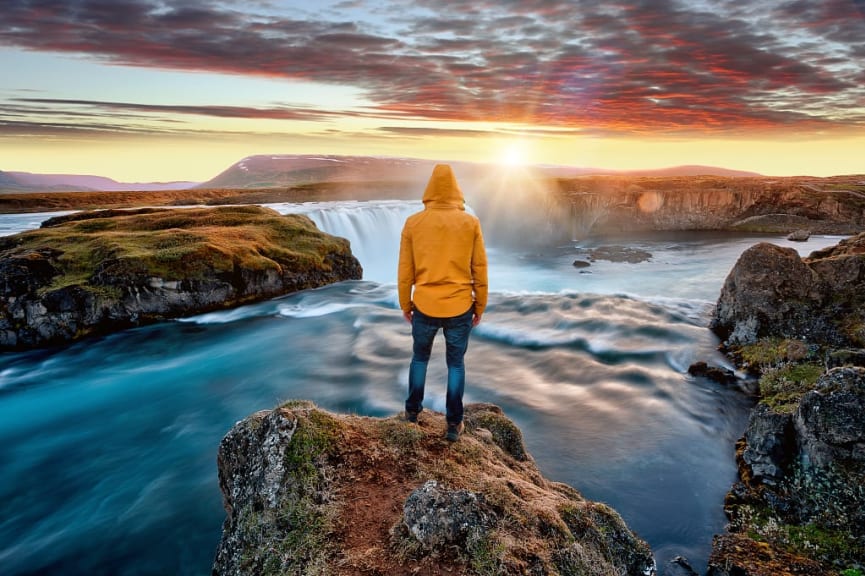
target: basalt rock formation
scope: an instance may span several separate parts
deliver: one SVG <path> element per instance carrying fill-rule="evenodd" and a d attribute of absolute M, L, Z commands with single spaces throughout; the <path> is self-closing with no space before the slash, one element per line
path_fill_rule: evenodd
<path fill-rule="evenodd" d="M 301 215 L 282 216 L 272 210 L 253 206 L 176 210 L 150 209 L 86 212 L 47 221 L 41 229 L 0 238 L 0 350 L 23 349 L 70 342 L 89 334 L 104 333 L 141 324 L 234 306 L 343 280 L 361 278 L 362 270 L 347 241 L 320 232 L 311 220 Z"/>
<path fill-rule="evenodd" d="M 399 417 L 377 418 L 332 414 L 301 400 L 252 415 L 235 425 L 221 441 L 218 456 L 219 479 L 227 515 L 213 567 L 214 576 L 258 574 L 406 575 L 410 574 L 525 575 L 650 575 L 656 571 L 650 547 L 631 532 L 614 509 L 586 500 L 574 488 L 544 479 L 523 446 L 521 432 L 496 406 L 485 404 L 466 405 L 466 431 L 455 444 L 444 440 L 444 415 L 426 410 L 414 425 Z"/>
<path fill-rule="evenodd" d="M 752 412 L 746 432 L 736 448 L 740 477 L 726 498 L 725 509 L 730 520 L 729 533 L 716 537 L 710 563 L 709 576 L 750 576 L 796 574 L 862 574 L 865 561 L 865 388 L 865 233 L 801 259 L 793 250 L 761 243 L 745 251 L 727 277 L 710 324 L 724 342 L 725 349 L 738 365 L 759 376 L 759 401 Z"/>

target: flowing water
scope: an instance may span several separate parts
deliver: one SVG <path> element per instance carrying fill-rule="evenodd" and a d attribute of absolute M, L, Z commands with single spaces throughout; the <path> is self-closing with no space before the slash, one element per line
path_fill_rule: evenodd
<path fill-rule="evenodd" d="M 224 517 L 215 469 L 218 441 L 238 419 L 289 399 L 309 399 L 327 410 L 388 417 L 402 410 L 412 337 L 396 303 L 395 268 L 401 224 L 420 203 L 384 201 L 273 205 L 279 212 L 305 212 L 325 231 L 348 237 L 365 270 L 364 280 L 345 282 L 248 306 L 125 331 L 51 350 L 0 354 L 0 574 L 208 575 Z M 466 402 L 495 402 L 522 428 L 527 447 L 546 477 L 573 485 L 589 498 L 611 504 L 652 547 L 660 565 L 676 553 L 688 557 L 699 571 L 705 567 L 713 534 L 723 531 L 722 498 L 735 478 L 734 443 L 744 430 L 751 401 L 740 392 L 687 375 L 687 367 L 697 359 L 727 365 L 706 325 L 726 274 L 744 249 L 762 239 L 798 248 L 803 254 L 837 242 L 838 238 L 817 237 L 802 246 L 779 239 L 700 233 L 677 233 L 588 240 L 523 252 L 488 239 L 491 296 L 484 322 L 474 331 L 467 355 Z M 635 264 L 598 261 L 582 272 L 571 265 L 579 249 L 601 244 L 615 244 L 650 251 L 652 260 Z M 437 342 L 428 377 L 427 408 L 443 412 L 445 370 L 442 346 Z M 47 215 L 0 215 L 0 230 L 7 234 L 34 226 Z"/>

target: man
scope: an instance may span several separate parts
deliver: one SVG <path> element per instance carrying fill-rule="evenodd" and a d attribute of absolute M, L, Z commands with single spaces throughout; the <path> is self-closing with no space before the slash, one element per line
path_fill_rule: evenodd
<path fill-rule="evenodd" d="M 442 327 L 446 343 L 447 385 L 446 402 L 447 440 L 456 441 L 463 430 L 463 396 L 465 380 L 464 358 L 471 329 L 479 324 L 487 304 L 488 287 L 486 255 L 480 223 L 477 218 L 465 212 L 463 194 L 449 165 L 436 165 L 425 190 L 423 200 L 425 209 L 407 217 L 401 236 L 398 272 L 398 287 L 399 303 L 405 318 L 412 326 L 413 354 L 409 371 L 409 393 L 405 404 L 406 420 L 416 422 L 422 406 L 427 368 L 435 335 Z"/>

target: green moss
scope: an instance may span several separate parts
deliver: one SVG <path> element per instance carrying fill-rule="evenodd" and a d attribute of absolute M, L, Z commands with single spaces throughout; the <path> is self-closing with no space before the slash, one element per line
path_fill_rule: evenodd
<path fill-rule="evenodd" d="M 341 425 L 338 419 L 323 411 L 315 409 L 311 402 L 293 401 L 282 405 L 280 409 L 293 409 L 299 423 L 285 449 L 284 461 L 292 479 L 283 489 L 287 492 L 281 497 L 278 509 L 259 513 L 247 511 L 244 533 L 255 534 L 261 544 L 244 547 L 254 555 L 243 559 L 242 569 L 246 572 L 266 575 L 291 574 L 326 574 L 329 559 L 334 552 L 330 540 L 337 512 L 336 506 L 328 501 L 320 502 L 321 494 L 327 494 L 327 480 L 320 462 L 333 454 Z"/>
<path fill-rule="evenodd" d="M 449 452 L 455 461 L 460 464 L 465 465 L 471 469 L 476 467 L 479 463 L 487 461 L 488 457 L 488 448 L 479 443 L 461 442 L 457 442 L 449 445 Z"/>
<path fill-rule="evenodd" d="M 761 370 L 791 361 L 799 361 L 814 355 L 815 351 L 810 349 L 806 343 L 800 340 L 775 337 L 771 338 L 764 338 L 752 344 L 735 347 L 730 351 L 746 365 Z"/>
<path fill-rule="evenodd" d="M 762 401 L 778 412 L 791 412 L 795 410 L 801 397 L 806 393 L 814 388 L 817 381 L 824 371 L 824 366 L 808 363 L 802 364 L 783 364 L 766 370 L 760 378 L 759 385 Z"/>
<path fill-rule="evenodd" d="M 328 561 L 334 550 L 329 541 L 332 526 L 336 515 L 333 506 L 317 506 L 309 497 L 287 499 L 279 510 L 257 513 L 248 510 L 241 520 L 243 533 L 255 540 L 243 546 L 244 555 L 241 559 L 239 568 L 245 573 L 272 576 L 287 574 L 322 575 L 327 574 Z"/>
<path fill-rule="evenodd" d="M 451 481 L 451 479 L 459 477 L 466 469 L 448 456 L 444 457 L 437 457 L 432 459 L 424 464 L 424 470 L 432 478 L 440 482 L 445 483 Z"/>
<path fill-rule="evenodd" d="M 865 548 L 852 537 L 849 533 L 820 527 L 812 524 L 802 526 L 788 525 L 784 526 L 786 548 L 792 552 L 813 558 L 823 562 L 829 561 L 833 562 L 849 560 L 853 558 L 865 558 Z"/>
<path fill-rule="evenodd" d="M 477 539 L 470 539 L 467 546 L 468 560 L 468 564 L 477 576 L 496 576 L 502 573 L 502 568 L 505 555 L 507 551 L 507 547 L 493 531 Z"/>
<path fill-rule="evenodd" d="M 291 399 L 293 400 L 288 400 L 279 405 L 278 409 L 279 408 L 291 410 L 302 409 L 315 409 L 315 404 L 309 400 L 295 399 Z"/>
<path fill-rule="evenodd" d="M 332 453 L 335 448 L 340 423 L 336 418 L 320 410 L 311 410 L 308 414 L 296 413 L 298 417 L 298 425 L 285 452 L 285 461 L 294 476 L 304 482 L 321 482 L 319 468 L 316 463 L 324 457 Z"/>
<path fill-rule="evenodd" d="M 855 563 L 865 556 L 865 544 L 846 531 L 830 528 L 813 523 L 798 525 L 783 523 L 766 505 L 742 505 L 737 507 L 733 524 L 734 529 L 743 533 L 753 540 L 766 543 L 795 555 L 811 559 L 825 565 L 848 566 Z"/>
<path fill-rule="evenodd" d="M 397 559 L 403 564 L 412 561 L 417 561 L 424 556 L 425 552 L 424 548 L 420 541 L 411 534 L 404 524 L 401 521 L 392 527 L 390 533 L 391 537 L 390 544 L 390 550 Z"/>
<path fill-rule="evenodd" d="M 559 509 L 559 514 L 575 539 L 584 544 L 588 542 L 596 546 L 602 553 L 606 554 L 608 546 L 607 538 L 609 529 L 609 520 L 608 516 L 612 513 L 610 509 L 602 504 L 586 502 L 584 506 L 567 505 Z"/>
<path fill-rule="evenodd" d="M 327 573 L 328 558 L 333 552 L 329 539 L 336 514 L 332 506 L 319 506 L 307 499 L 287 501 L 280 511 L 277 524 L 283 528 L 284 537 L 279 541 L 278 548 L 279 553 L 269 555 L 267 559 L 276 564 L 273 571 L 265 571 L 265 574 L 301 573 L 310 575 Z"/>
<path fill-rule="evenodd" d="M 496 513 L 500 520 L 500 526 L 516 530 L 525 526 L 530 519 L 526 517 L 532 513 L 526 508 L 522 499 L 517 496 L 519 489 L 514 485 L 513 481 L 502 478 L 494 478 L 483 484 L 481 491 L 484 495 L 485 501 Z"/>
<path fill-rule="evenodd" d="M 493 442 L 505 452 L 517 460 L 525 461 L 528 457 L 525 451 L 521 430 L 503 414 L 489 411 L 483 411 L 468 416 L 469 424 L 475 428 L 484 428 L 490 431 L 493 437 Z"/>
<path fill-rule="evenodd" d="M 249 270 L 327 268 L 326 255 L 347 250 L 344 240 L 320 232 L 311 220 L 301 215 L 282 216 L 272 210 L 255 206 L 233 206 L 201 209 L 156 210 L 127 213 L 115 211 L 73 215 L 52 226 L 19 234 L 7 242 L 0 256 L 18 254 L 47 246 L 61 252 L 55 261 L 61 272 L 47 290 L 76 285 L 87 287 L 101 266 L 138 278 L 156 277 L 168 280 L 200 279 L 234 271 L 237 267 Z"/>

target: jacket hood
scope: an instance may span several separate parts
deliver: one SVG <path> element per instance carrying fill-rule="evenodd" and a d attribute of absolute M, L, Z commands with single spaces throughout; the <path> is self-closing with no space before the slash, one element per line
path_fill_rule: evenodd
<path fill-rule="evenodd" d="M 426 205 L 443 206 L 449 206 L 464 210 L 464 206 L 465 202 L 464 197 L 450 166 L 445 164 L 440 164 L 435 166 L 427 185 L 423 197 L 423 203 Z"/>

